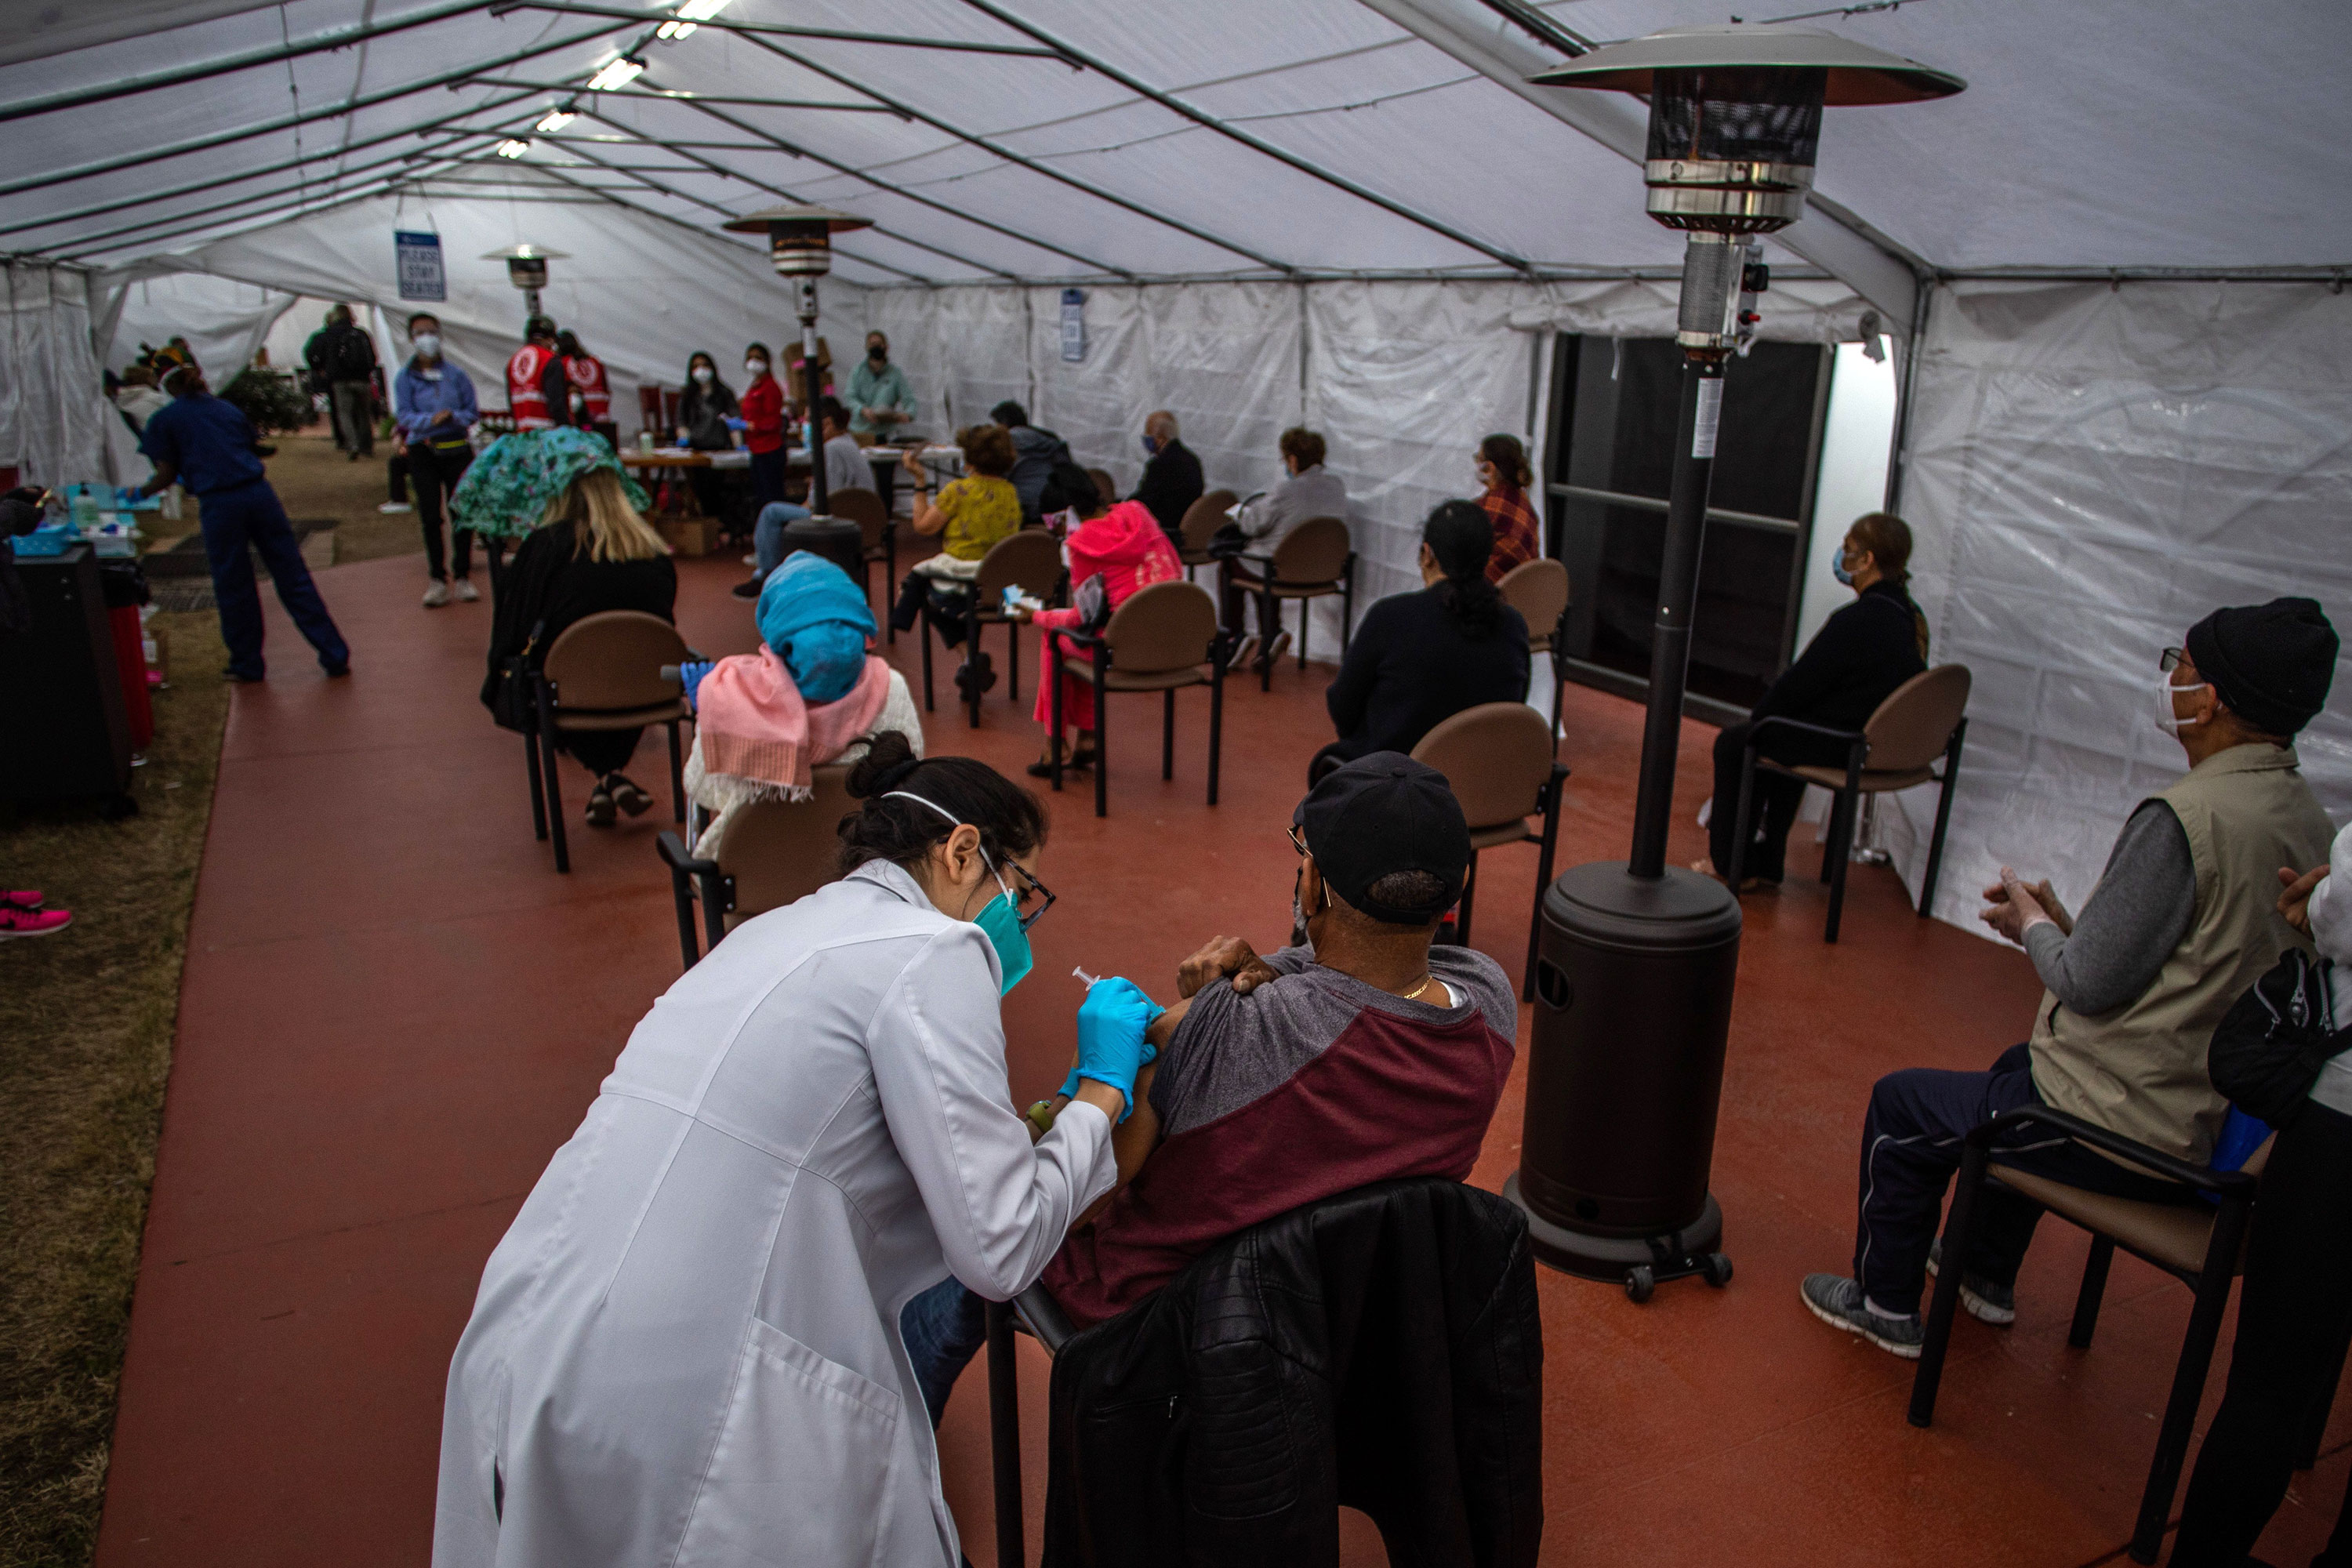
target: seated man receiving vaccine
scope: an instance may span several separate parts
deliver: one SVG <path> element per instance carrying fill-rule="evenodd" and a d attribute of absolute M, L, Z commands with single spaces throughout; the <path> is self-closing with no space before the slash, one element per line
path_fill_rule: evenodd
<path fill-rule="evenodd" d="M 1289 836 L 1301 859 L 1293 913 L 1308 940 L 1261 958 L 1241 939 L 1218 938 L 1184 963 L 1178 1001 L 1146 1033 L 1161 1056 L 1137 1079 L 1134 1113 L 1113 1136 L 1121 1186 L 1079 1220 L 1041 1281 L 1079 1328 L 1134 1307 L 1218 1241 L 1290 1210 L 1374 1182 L 1417 1175 L 1467 1179 L 1512 1065 L 1518 1010 L 1513 985 L 1495 960 L 1466 947 L 1432 945 L 1440 921 L 1460 897 L 1470 859 L 1469 832 L 1444 775 L 1399 753 L 1382 752 L 1329 773 L 1297 808 Z M 980 1344 L 977 1301 L 923 1300 L 935 1331 L 923 1333 L 909 1312 L 908 1348 L 927 1391 L 944 1394 Z"/>

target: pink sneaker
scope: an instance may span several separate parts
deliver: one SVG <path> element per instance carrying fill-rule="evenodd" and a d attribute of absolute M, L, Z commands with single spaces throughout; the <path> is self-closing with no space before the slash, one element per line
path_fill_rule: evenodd
<path fill-rule="evenodd" d="M 38 890 L 0 890 L 0 904 L 13 905 L 28 910 L 38 910 L 45 903 L 45 894 Z"/>
<path fill-rule="evenodd" d="M 0 940 L 52 934 L 70 924 L 72 917 L 69 911 L 59 910 L 28 910 L 13 903 L 0 903 Z"/>

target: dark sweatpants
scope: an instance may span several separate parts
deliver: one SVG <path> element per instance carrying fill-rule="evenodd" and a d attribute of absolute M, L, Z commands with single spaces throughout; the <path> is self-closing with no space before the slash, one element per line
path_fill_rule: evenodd
<path fill-rule="evenodd" d="M 1919 1311 L 1927 1255 L 1939 1228 L 1945 1194 L 1961 1159 L 1963 1136 L 2000 1112 L 2042 1102 L 2032 1082 L 2027 1044 L 2007 1049 L 1986 1073 L 1911 1068 L 1882 1077 L 1873 1088 L 1862 1137 L 1855 1275 L 1871 1301 L 1890 1313 Z M 2042 1127 L 2018 1129 L 1996 1148 L 1996 1162 L 2087 1189 L 2137 1200 L 2172 1203 L 2199 1201 L 2188 1188 L 2130 1171 Z M 2042 1208 L 1997 1184 L 1983 1192 L 1977 1209 L 1976 1241 L 1966 1268 L 2000 1285 L 2013 1285 Z"/>
<path fill-rule="evenodd" d="M 255 681 L 264 678 L 264 624 L 250 551 L 258 552 L 272 579 L 280 602 L 317 653 L 322 668 L 335 673 L 348 664 L 350 651 L 320 597 L 278 497 L 266 479 L 199 496 L 200 525 L 231 674 Z"/>
<path fill-rule="evenodd" d="M 1802 781 L 1759 766 L 1750 786 L 1750 820 L 1756 824 L 1741 875 L 1774 883 L 1783 880 L 1786 843 L 1807 787 Z M 1744 722 L 1722 728 L 1714 745 L 1714 793 L 1709 822 L 1710 858 L 1718 873 L 1728 877 L 1732 866 L 1743 754 L 1753 725 Z M 1767 731 L 1759 755 L 1787 765 L 1845 766 L 1844 750 L 1836 743 L 1777 727 Z"/>
<path fill-rule="evenodd" d="M 428 575 L 436 581 L 447 582 L 448 571 L 445 561 L 443 537 L 445 503 L 473 460 L 470 447 L 455 446 L 444 452 L 425 442 L 409 444 L 405 452 L 425 547 Z M 456 577 L 462 580 L 469 576 L 474 536 L 469 529 L 451 527 L 449 536 Z"/>
<path fill-rule="evenodd" d="M 2245 1560 L 2286 1492 L 2298 1439 L 2315 1405 L 2334 1396 L 2333 1355 L 2352 1323 L 2352 1118 L 2308 1102 L 2279 1135 L 2261 1178 L 2226 1393 L 2198 1457 L 2170 1563 L 2173 1568 L 2235 1567 Z M 2315 1568 L 2352 1564 L 2352 1535 L 2344 1521 L 2352 1504 L 2349 1491 L 2326 1549 L 2314 1561 Z"/>

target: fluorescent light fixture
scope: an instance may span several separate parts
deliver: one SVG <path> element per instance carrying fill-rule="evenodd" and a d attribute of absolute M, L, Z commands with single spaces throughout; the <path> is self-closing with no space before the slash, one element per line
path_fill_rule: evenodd
<path fill-rule="evenodd" d="M 497 151 L 499 156 L 509 159 L 520 158 L 531 147 L 529 140 L 509 139 L 500 143 Z"/>
<path fill-rule="evenodd" d="M 624 87 L 637 78 L 646 68 L 645 62 L 629 56 L 617 56 L 600 68 L 586 85 L 591 91 L 612 91 Z"/>
<path fill-rule="evenodd" d="M 678 19 L 691 23 L 709 20 L 725 9 L 731 0 L 686 0 L 677 8 L 676 15 Z"/>
<path fill-rule="evenodd" d="M 562 131 L 577 118 L 576 113 L 559 108 L 551 110 L 537 123 L 535 128 L 538 132 L 551 134 Z"/>
<path fill-rule="evenodd" d="M 666 40 L 682 39 L 692 35 L 697 29 L 697 24 L 672 19 L 663 23 L 657 30 L 656 37 Z"/>

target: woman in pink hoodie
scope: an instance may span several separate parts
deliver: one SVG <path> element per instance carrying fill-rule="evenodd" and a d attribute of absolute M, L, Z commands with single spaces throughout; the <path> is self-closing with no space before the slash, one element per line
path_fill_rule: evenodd
<path fill-rule="evenodd" d="M 1064 549 L 1073 591 L 1090 577 L 1100 575 L 1113 610 L 1145 585 L 1178 579 L 1184 574 L 1181 561 L 1152 513 L 1138 501 L 1110 502 L 1110 498 L 1096 496 L 1090 482 L 1074 469 L 1063 476 L 1066 495 L 1072 495 L 1083 521 L 1066 537 Z M 1063 674 L 1062 716 L 1076 731 L 1074 745 L 1065 754 L 1065 767 L 1087 768 L 1094 763 L 1094 700 L 1091 684 Z M 1034 611 L 1028 617 L 1044 632 L 1076 628 L 1080 616 L 1076 609 Z M 1042 726 L 1053 724 L 1051 687 L 1040 680 L 1034 716 Z M 1028 770 L 1033 776 L 1049 776 L 1050 762 L 1042 758 Z"/>

